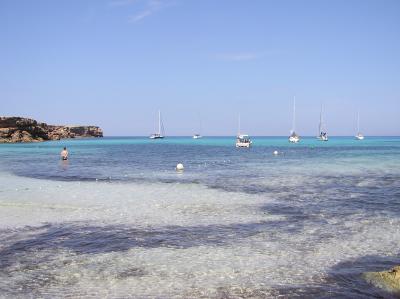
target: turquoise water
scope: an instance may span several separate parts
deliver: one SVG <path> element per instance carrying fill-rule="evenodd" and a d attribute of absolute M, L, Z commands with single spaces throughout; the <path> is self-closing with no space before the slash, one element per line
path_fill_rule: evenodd
<path fill-rule="evenodd" d="M 2 169 L 23 176 L 64 180 L 133 180 L 176 179 L 176 174 L 172 170 L 177 163 L 183 163 L 186 169 L 185 176 L 176 180 L 199 180 L 203 182 L 216 179 L 216 175 L 223 175 L 240 178 L 244 175 L 256 176 L 269 175 L 279 175 L 288 172 L 305 173 L 309 171 L 318 172 L 348 172 L 378 170 L 383 171 L 395 171 L 399 164 L 398 159 L 400 139 L 396 137 L 371 137 L 363 141 L 357 141 L 351 137 L 332 137 L 329 142 L 322 142 L 312 138 L 304 138 L 300 144 L 289 144 L 285 137 L 253 137 L 254 146 L 249 149 L 235 149 L 233 137 L 212 137 L 195 140 L 187 137 L 167 138 L 163 140 L 150 140 L 146 138 L 115 138 L 93 139 L 26 144 L 7 144 L 0 146 L 0 152 L 2 160 Z M 70 162 L 62 164 L 58 163 L 60 149 L 66 145 L 70 152 Z M 276 150 L 280 153 L 277 157 L 271 154 Z"/>
<path fill-rule="evenodd" d="M 313 298 L 340 297 L 350 298 L 389 297 L 393 295 L 365 282 L 361 276 L 364 271 L 381 270 L 400 263 L 398 246 L 400 240 L 400 137 L 368 137 L 361 142 L 349 137 L 331 137 L 327 143 L 304 137 L 299 144 L 289 144 L 286 137 L 254 137 L 252 149 L 236 149 L 234 137 L 206 137 L 195 140 L 189 137 L 174 137 L 158 140 L 136 137 L 112 137 L 100 139 L 83 139 L 25 144 L 0 144 L 0 294 L 9 297 L 63 297 L 69 294 L 74 297 L 193 298 L 244 298 L 304 297 Z M 61 162 L 58 155 L 64 145 L 71 152 L 69 161 Z M 184 172 L 175 172 L 176 163 L 184 163 Z"/>

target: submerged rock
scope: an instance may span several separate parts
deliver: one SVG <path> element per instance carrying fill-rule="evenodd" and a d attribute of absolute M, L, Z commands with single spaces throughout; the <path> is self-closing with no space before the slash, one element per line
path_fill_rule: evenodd
<path fill-rule="evenodd" d="M 400 296 L 400 266 L 396 266 L 388 271 L 376 272 L 370 272 L 364 273 L 364 277 L 367 281 L 375 286 L 383 289 L 398 296 Z"/>
<path fill-rule="evenodd" d="M 103 137 L 103 131 L 97 126 L 60 126 L 48 125 L 45 123 L 40 123 L 33 119 L 18 117 L 0 117 L 0 143 L 36 142 L 48 140 L 57 140 L 65 138 L 95 137 Z"/>

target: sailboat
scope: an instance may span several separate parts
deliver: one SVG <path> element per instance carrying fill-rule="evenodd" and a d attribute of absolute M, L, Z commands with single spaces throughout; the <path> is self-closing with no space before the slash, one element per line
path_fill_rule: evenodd
<path fill-rule="evenodd" d="M 292 126 L 291 135 L 289 137 L 289 142 L 294 143 L 298 143 L 300 141 L 300 137 L 295 131 L 295 105 L 296 101 L 294 96 L 293 109 L 293 117 Z"/>
<path fill-rule="evenodd" d="M 357 114 L 357 133 L 355 137 L 358 140 L 362 140 L 364 139 L 364 135 L 360 132 L 360 120 L 359 111 Z"/>
<path fill-rule="evenodd" d="M 242 147 L 248 148 L 251 146 L 252 142 L 249 136 L 250 135 L 245 134 L 241 134 L 241 127 L 240 116 L 239 114 L 239 119 L 238 132 L 236 140 L 236 146 L 237 148 Z"/>
<path fill-rule="evenodd" d="M 202 138 L 201 131 L 202 131 L 201 128 L 202 130 L 201 121 L 200 119 L 200 126 L 199 133 L 194 134 L 192 138 L 194 139 L 198 139 Z"/>
<path fill-rule="evenodd" d="M 161 117 L 161 113 L 159 109 L 158 114 L 158 132 L 153 134 L 148 138 L 153 139 L 160 139 L 164 138 L 164 128 Z"/>
<path fill-rule="evenodd" d="M 326 131 L 324 130 L 323 125 L 324 125 L 323 120 L 322 113 L 323 115 L 323 106 L 321 105 L 320 117 L 319 128 L 319 135 L 317 137 L 318 140 L 323 141 L 328 141 L 328 136 Z"/>

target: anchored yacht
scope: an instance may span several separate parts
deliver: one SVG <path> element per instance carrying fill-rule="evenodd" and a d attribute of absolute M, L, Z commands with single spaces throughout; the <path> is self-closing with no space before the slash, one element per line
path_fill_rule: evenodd
<path fill-rule="evenodd" d="M 360 132 L 360 120 L 359 111 L 357 114 L 357 133 L 355 137 L 358 140 L 362 140 L 364 139 L 364 135 Z"/>
<path fill-rule="evenodd" d="M 153 139 L 160 139 L 164 138 L 164 128 L 161 117 L 161 113 L 159 109 L 158 114 L 158 132 L 153 134 L 148 138 Z"/>
<path fill-rule="evenodd" d="M 295 112 L 296 112 L 295 108 L 296 108 L 295 104 L 296 104 L 295 98 L 294 96 L 293 109 L 293 117 L 292 124 L 291 135 L 289 137 L 289 142 L 294 143 L 298 143 L 300 141 L 300 137 L 295 131 Z"/>
<path fill-rule="evenodd" d="M 323 114 L 323 106 L 321 105 L 320 117 L 319 128 L 319 132 L 317 138 L 317 139 L 321 141 L 328 141 L 328 136 L 326 130 L 324 129 Z"/>
<path fill-rule="evenodd" d="M 236 147 L 238 148 L 243 147 L 248 148 L 251 146 L 252 142 L 249 136 L 250 135 L 245 134 L 241 134 L 241 129 L 240 116 L 239 114 L 239 119 L 238 132 L 236 140 Z"/>

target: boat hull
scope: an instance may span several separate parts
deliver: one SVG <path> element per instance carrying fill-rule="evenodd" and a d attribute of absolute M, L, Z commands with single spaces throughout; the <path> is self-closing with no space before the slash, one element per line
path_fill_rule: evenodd
<path fill-rule="evenodd" d="M 328 141 L 328 137 L 326 136 L 319 136 L 316 138 L 320 141 Z"/>
<path fill-rule="evenodd" d="M 249 148 L 251 145 L 251 143 L 247 143 L 237 142 L 236 145 L 237 148 Z"/>

